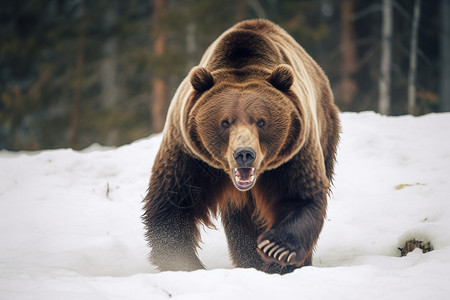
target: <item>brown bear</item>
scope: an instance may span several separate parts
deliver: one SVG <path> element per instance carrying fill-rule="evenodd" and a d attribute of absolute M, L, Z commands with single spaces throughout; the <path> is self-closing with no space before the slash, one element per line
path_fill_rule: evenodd
<path fill-rule="evenodd" d="M 232 260 L 236 267 L 253 268 L 267 272 L 283 274 L 312 263 L 312 253 L 323 226 L 340 129 L 338 111 L 334 103 L 328 80 L 319 66 L 291 36 L 277 25 L 265 20 L 251 20 L 239 23 L 221 35 L 207 50 L 198 66 L 194 67 L 178 88 L 170 105 L 161 145 L 153 166 L 148 192 L 144 200 L 145 205 L 143 218 L 147 231 L 146 237 L 151 248 L 150 261 L 161 270 L 194 270 L 204 268 L 196 254 L 199 237 L 199 223 L 212 226 L 210 217 L 220 214 L 224 227 Z"/>

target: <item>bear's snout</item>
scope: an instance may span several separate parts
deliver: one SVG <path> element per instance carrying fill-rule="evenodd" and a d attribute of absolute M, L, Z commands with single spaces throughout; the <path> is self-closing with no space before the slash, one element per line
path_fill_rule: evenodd
<path fill-rule="evenodd" d="M 233 157 L 234 157 L 235 162 L 239 165 L 238 166 L 242 168 L 246 167 L 250 167 L 255 160 L 256 156 L 256 154 L 252 147 L 240 147 L 235 150 Z"/>

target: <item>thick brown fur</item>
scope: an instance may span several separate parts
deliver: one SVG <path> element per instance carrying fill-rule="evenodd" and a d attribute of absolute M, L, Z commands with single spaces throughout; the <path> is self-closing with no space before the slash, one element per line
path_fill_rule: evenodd
<path fill-rule="evenodd" d="M 340 128 L 338 114 L 328 80 L 319 66 L 283 29 L 266 20 L 252 20 L 239 23 L 221 35 L 206 51 L 200 63 L 181 84 L 172 100 L 164 130 L 164 136 L 154 164 L 145 203 L 143 219 L 147 229 L 147 237 L 151 250 L 150 260 L 161 270 L 192 270 L 204 268 L 196 254 L 199 238 L 198 225 L 202 223 L 212 227 L 210 216 L 220 212 L 224 226 L 233 263 L 238 267 L 251 267 L 270 273 L 286 273 L 312 262 L 312 253 L 321 231 L 326 213 L 327 197 L 332 179 Z M 252 149 L 251 166 L 254 170 L 254 182 L 248 190 L 240 187 L 233 172 L 243 166 L 236 156 L 238 149 Z"/>

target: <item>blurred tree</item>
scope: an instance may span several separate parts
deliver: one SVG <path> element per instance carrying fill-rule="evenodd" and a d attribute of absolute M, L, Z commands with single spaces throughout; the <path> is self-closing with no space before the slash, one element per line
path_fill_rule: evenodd
<path fill-rule="evenodd" d="M 99 73 L 101 89 L 100 94 L 100 105 L 101 109 L 109 112 L 112 114 L 120 102 L 121 94 L 121 86 L 117 80 L 118 74 L 118 38 L 114 31 L 116 26 L 119 12 L 118 11 L 118 4 L 114 1 L 106 7 L 102 22 L 104 33 L 104 43 L 102 46 L 103 57 L 101 59 Z M 119 131 L 117 127 L 115 128 L 111 128 L 106 134 L 106 144 L 115 145 L 119 143 Z"/>
<path fill-rule="evenodd" d="M 393 24 L 392 0 L 382 0 L 382 29 L 381 50 L 382 48 L 381 57 L 380 68 L 379 91 L 379 99 L 378 106 L 379 112 L 386 115 L 390 113 L 391 100 L 391 79 L 392 57 Z"/>
<path fill-rule="evenodd" d="M 151 106 L 152 122 L 152 128 L 154 132 L 161 132 L 164 126 L 165 116 L 167 109 L 168 98 L 167 83 L 165 79 L 161 75 L 158 69 L 157 69 L 152 78 L 153 92 L 153 97 Z M 153 35 L 155 38 L 153 49 L 156 60 L 160 61 L 162 56 L 165 52 L 167 47 L 167 40 L 163 20 L 166 14 L 166 5 L 165 0 L 154 0 L 153 3 L 154 7 L 153 16 Z M 164 67 L 163 65 L 159 65 L 160 69 Z"/>
<path fill-rule="evenodd" d="M 342 51 L 341 74 L 341 81 L 340 96 L 345 108 L 350 107 L 357 92 L 357 84 L 354 78 L 355 73 L 357 69 L 357 55 L 355 43 L 355 31 L 353 26 L 354 4 L 352 0 L 345 0 L 340 3 L 342 29 L 341 30 L 341 45 Z"/>
<path fill-rule="evenodd" d="M 440 9 L 441 22 L 440 37 L 441 45 L 440 50 L 441 62 L 442 60 L 440 87 L 440 111 L 445 112 L 450 112 L 450 0 L 441 0 Z"/>
<path fill-rule="evenodd" d="M 416 80 L 417 60 L 417 56 L 418 30 L 420 15 L 420 6 L 421 0 L 415 0 L 413 18 L 412 17 L 410 44 L 410 60 L 408 78 L 408 113 L 414 115 L 416 112 Z"/>
<path fill-rule="evenodd" d="M 77 143 L 77 137 L 79 129 L 79 125 L 81 109 L 81 104 L 83 89 L 83 79 L 84 61 L 85 41 L 86 20 L 85 13 L 86 9 L 84 0 L 80 0 L 79 13 L 79 34 L 78 41 L 76 47 L 76 64 L 75 75 L 74 92 L 74 96 L 70 129 L 70 133 L 69 142 L 72 147 L 76 147 Z"/>

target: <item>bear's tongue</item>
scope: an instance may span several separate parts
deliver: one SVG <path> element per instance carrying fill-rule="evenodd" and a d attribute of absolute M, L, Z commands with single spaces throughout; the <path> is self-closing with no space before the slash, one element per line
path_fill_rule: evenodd
<path fill-rule="evenodd" d="M 255 168 L 233 168 L 233 180 L 236 187 L 238 189 L 241 191 L 245 191 L 249 189 L 254 185 L 255 181 Z"/>

